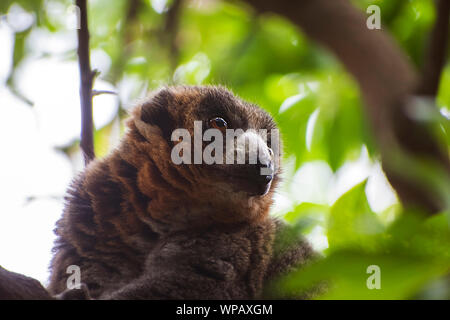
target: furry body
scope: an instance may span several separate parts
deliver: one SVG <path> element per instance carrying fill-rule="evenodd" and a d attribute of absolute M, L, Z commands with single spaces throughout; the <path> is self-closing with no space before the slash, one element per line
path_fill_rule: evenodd
<path fill-rule="evenodd" d="M 68 192 L 65 211 L 56 228 L 58 238 L 51 267 L 52 271 L 49 289 L 52 294 L 58 294 L 66 290 L 66 267 L 77 264 L 81 270 L 81 281 L 86 284 L 92 297 L 98 299 L 251 299 L 263 297 L 263 286 L 272 278 L 294 267 L 301 265 L 311 257 L 312 251 L 307 243 L 300 239 L 293 245 L 274 254 L 273 249 L 277 236 L 283 227 L 281 223 L 268 216 L 274 190 L 278 182 L 278 172 L 275 172 L 267 193 L 258 195 L 260 178 L 252 174 L 253 166 L 239 165 L 174 164 L 171 160 L 171 151 L 176 142 L 171 140 L 171 132 L 177 128 L 186 128 L 193 133 L 193 121 L 199 120 L 208 125 L 208 119 L 217 116 L 225 117 L 230 127 L 246 129 L 276 129 L 270 116 L 259 108 L 239 99 L 224 89 L 216 87 L 176 87 L 162 90 L 136 108 L 127 124 L 128 130 L 119 147 L 105 158 L 91 162 L 81 175 L 76 178 Z"/>

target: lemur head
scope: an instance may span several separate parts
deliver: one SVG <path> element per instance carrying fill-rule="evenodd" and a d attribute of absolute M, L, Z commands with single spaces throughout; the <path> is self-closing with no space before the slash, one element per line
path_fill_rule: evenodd
<path fill-rule="evenodd" d="M 156 219 L 173 222 L 206 223 L 210 221 L 228 223 L 257 221 L 267 216 L 272 201 L 273 193 L 279 179 L 280 155 L 280 144 L 278 130 L 271 116 L 257 106 L 241 100 L 222 87 L 209 86 L 183 87 L 162 88 L 134 110 L 132 119 L 129 123 L 130 133 L 140 154 L 133 157 L 141 157 L 138 179 L 139 188 L 153 199 L 149 206 L 149 213 Z"/>

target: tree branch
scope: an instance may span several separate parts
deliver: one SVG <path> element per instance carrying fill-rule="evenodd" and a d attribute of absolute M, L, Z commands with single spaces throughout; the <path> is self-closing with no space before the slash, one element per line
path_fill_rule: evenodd
<path fill-rule="evenodd" d="M 172 73 L 174 71 L 177 65 L 179 53 L 179 49 L 176 38 L 178 30 L 179 23 L 179 19 L 181 12 L 182 4 L 182 0 L 174 0 L 172 4 L 166 13 L 165 20 L 161 35 L 163 40 L 162 42 L 169 47 L 170 53 L 170 59 Z"/>
<path fill-rule="evenodd" d="M 81 113 L 82 122 L 80 146 L 84 156 L 85 164 L 88 164 L 91 160 L 95 158 L 93 138 L 93 127 L 92 104 L 92 92 L 93 80 L 96 74 L 91 69 L 89 51 L 89 34 L 87 16 L 87 5 L 86 0 L 76 0 L 76 5 L 78 6 L 80 14 L 80 27 L 77 32 L 78 36 L 78 50 L 80 78 L 80 91 Z"/>
<path fill-rule="evenodd" d="M 119 38 L 121 42 L 119 45 L 123 48 L 121 54 L 115 59 L 113 59 L 113 64 L 109 73 L 109 77 L 112 83 L 116 83 L 123 75 L 123 71 L 124 67 L 132 52 L 132 47 L 129 45 L 133 43 L 134 35 L 132 28 L 134 24 L 138 14 L 142 8 L 143 4 L 141 0 L 131 0 L 127 2 L 127 10 L 124 16 L 124 20 L 121 28 L 119 32 Z"/>
<path fill-rule="evenodd" d="M 438 89 L 441 73 L 444 65 L 448 45 L 449 33 L 450 0 L 439 0 L 436 5 L 436 20 L 430 36 L 430 40 L 425 57 L 425 61 L 423 65 L 422 78 L 418 91 L 418 95 L 436 96 Z"/>
<path fill-rule="evenodd" d="M 333 52 L 358 82 L 365 102 L 365 108 L 371 122 L 372 128 L 380 149 L 383 167 L 391 183 L 405 206 L 419 206 L 432 213 L 443 209 L 445 204 L 425 184 L 410 177 L 407 172 L 400 172 L 396 163 L 399 149 L 407 154 L 420 159 L 427 158 L 442 166 L 450 178 L 450 166 L 448 157 L 439 147 L 424 126 L 407 117 L 405 110 L 410 96 L 416 93 L 419 81 L 414 69 L 410 66 L 406 57 L 387 34 L 380 30 L 369 30 L 366 26 L 366 17 L 361 11 L 355 8 L 346 0 L 301 0 L 297 1 L 281 0 L 277 1 L 265 0 L 247 0 L 259 11 L 270 11 L 283 15 L 302 28 L 309 37 L 327 47 Z"/>
<path fill-rule="evenodd" d="M 0 266 L 0 300 L 49 300 L 54 299 L 38 281 L 32 278 L 24 276 L 24 275 L 8 271 Z"/>
<path fill-rule="evenodd" d="M 92 90 L 92 97 L 99 95 L 107 94 L 116 95 L 117 95 L 117 92 L 108 90 Z"/>

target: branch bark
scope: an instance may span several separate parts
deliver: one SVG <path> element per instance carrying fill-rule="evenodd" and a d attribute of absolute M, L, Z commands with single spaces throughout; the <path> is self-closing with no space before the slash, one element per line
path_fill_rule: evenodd
<path fill-rule="evenodd" d="M 438 90 L 441 73 L 444 65 L 448 46 L 449 34 L 450 1 L 446 0 L 438 0 L 436 7 L 436 21 L 431 32 L 430 39 L 423 66 L 421 83 L 418 90 L 418 95 L 435 96 Z"/>
<path fill-rule="evenodd" d="M 346 0 L 305 0 L 297 1 L 281 0 L 277 1 L 265 0 L 247 0 L 259 12 L 269 11 L 283 15 L 302 28 L 306 35 L 331 50 L 354 77 L 359 84 L 365 103 L 366 112 L 369 117 L 381 154 L 383 167 L 389 180 L 397 192 L 404 205 L 408 207 L 420 207 L 431 213 L 441 210 L 445 205 L 432 191 L 419 181 L 412 180 L 408 175 L 398 170 L 398 165 L 394 164 L 398 149 L 414 157 L 427 158 L 442 166 L 450 178 L 450 166 L 448 157 L 438 146 L 425 127 L 409 118 L 405 111 L 412 95 L 416 94 L 419 83 L 419 78 L 407 58 L 396 45 L 389 35 L 381 30 L 369 30 L 366 26 L 366 17 L 362 12 L 354 7 Z M 439 22 L 438 30 L 442 27 Z M 441 39 L 441 34 L 436 38 Z"/>
<path fill-rule="evenodd" d="M 8 271 L 0 266 L 0 300 L 50 300 L 54 299 L 38 281 L 32 278 L 24 276 L 24 275 Z"/>
<path fill-rule="evenodd" d="M 77 32 L 78 38 L 78 57 L 80 76 L 80 91 L 81 113 L 81 120 L 82 122 L 80 147 L 81 147 L 86 165 L 95 158 L 93 138 L 93 127 L 92 104 L 92 92 L 93 80 L 96 74 L 91 69 L 90 63 L 89 46 L 89 35 L 87 15 L 87 0 L 76 0 L 76 5 L 78 6 L 80 14 L 80 27 Z"/>

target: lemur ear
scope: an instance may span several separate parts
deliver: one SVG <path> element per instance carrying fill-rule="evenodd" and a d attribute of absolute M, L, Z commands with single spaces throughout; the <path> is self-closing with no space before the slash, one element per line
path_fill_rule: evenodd
<path fill-rule="evenodd" d="M 171 135 L 174 129 L 175 124 L 174 120 L 169 111 L 169 106 L 173 100 L 173 96 L 168 89 L 163 89 L 155 94 L 151 99 L 146 102 L 141 106 L 141 110 L 140 119 L 147 124 L 160 127 L 160 128 L 164 138 L 169 141 L 171 140 Z"/>

